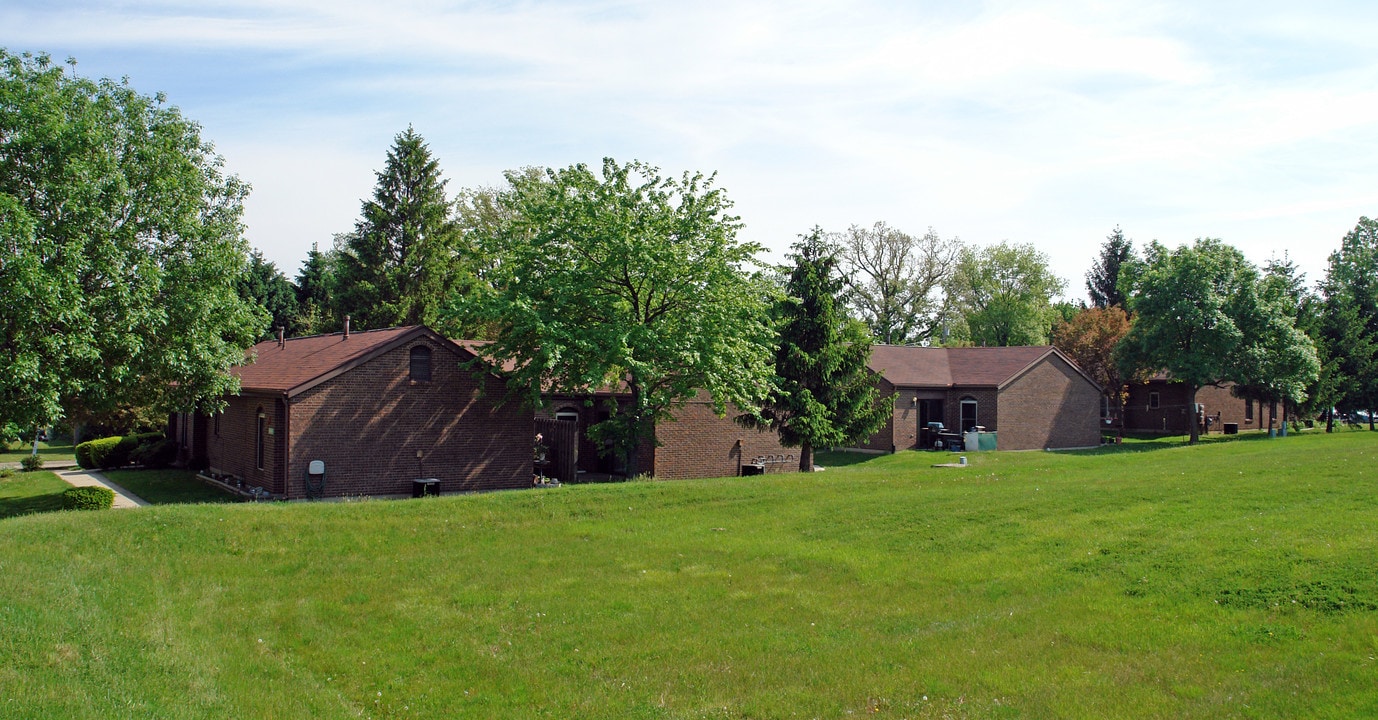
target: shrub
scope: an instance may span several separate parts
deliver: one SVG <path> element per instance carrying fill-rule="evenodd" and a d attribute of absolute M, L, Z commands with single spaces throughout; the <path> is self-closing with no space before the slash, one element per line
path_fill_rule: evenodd
<path fill-rule="evenodd" d="M 178 449 L 176 442 L 158 437 L 158 438 L 140 445 L 131 455 L 130 459 L 136 464 L 152 469 L 159 469 L 167 467 L 176 460 Z"/>
<path fill-rule="evenodd" d="M 163 435 L 159 431 L 134 435 L 106 437 L 82 443 L 75 448 L 76 459 L 79 466 L 86 469 L 123 467 L 131 462 L 135 453 L 142 445 L 154 443 L 162 439 Z"/>
<path fill-rule="evenodd" d="M 22 470 L 28 472 L 42 469 L 44 465 L 44 460 L 42 456 L 31 454 L 23 457 L 20 462 Z"/>
<path fill-rule="evenodd" d="M 85 510 L 103 510 L 113 508 L 114 492 L 108 488 L 99 486 L 72 487 L 62 494 L 62 509 Z"/>
<path fill-rule="evenodd" d="M 7 479 L 14 476 L 17 472 L 12 468 L 0 468 L 0 479 Z"/>
<path fill-rule="evenodd" d="M 85 469 L 93 469 L 113 466 L 109 462 L 111 455 L 122 438 L 116 436 L 96 439 L 81 443 L 76 447 L 75 452 L 78 464 Z"/>

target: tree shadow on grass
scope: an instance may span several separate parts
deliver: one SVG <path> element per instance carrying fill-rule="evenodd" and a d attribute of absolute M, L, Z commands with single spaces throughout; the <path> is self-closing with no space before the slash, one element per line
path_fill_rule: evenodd
<path fill-rule="evenodd" d="M 1188 437 L 1184 435 L 1135 435 L 1125 434 L 1122 444 L 1105 444 L 1095 448 L 1083 449 L 1054 450 L 1055 453 L 1086 455 L 1103 455 L 1130 454 L 1186 447 L 1190 446 Z M 1268 440 L 1267 434 L 1262 432 L 1247 432 L 1233 435 L 1216 434 L 1202 435 L 1199 440 L 1198 446 L 1210 445 L 1222 443 L 1249 442 Z"/>
<path fill-rule="evenodd" d="M 816 451 L 814 458 L 814 464 L 823 467 L 838 467 L 861 464 L 883 456 L 879 454 L 836 450 Z"/>
<path fill-rule="evenodd" d="M 58 511 L 62 509 L 62 492 L 48 494 L 16 497 L 0 497 L 0 518 L 6 518 L 38 513 Z"/>

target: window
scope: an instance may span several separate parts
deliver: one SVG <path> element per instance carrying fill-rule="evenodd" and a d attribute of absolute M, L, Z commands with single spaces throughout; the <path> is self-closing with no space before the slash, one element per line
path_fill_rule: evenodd
<path fill-rule="evenodd" d="M 1254 406 L 1252 401 L 1246 401 L 1245 406 L 1244 418 L 1246 423 L 1250 423 L 1253 422 L 1254 416 Z"/>
<path fill-rule="evenodd" d="M 560 421 L 577 422 L 579 418 L 579 414 L 576 409 L 565 407 L 567 408 L 562 408 L 555 413 L 555 419 Z"/>
<path fill-rule="evenodd" d="M 977 401 L 973 398 L 965 398 L 961 400 L 961 428 L 962 432 L 966 432 L 975 428 L 978 424 L 977 417 Z"/>
<path fill-rule="evenodd" d="M 263 470 L 265 466 L 265 452 L 267 419 L 262 407 L 259 407 L 256 416 L 257 420 L 255 437 L 256 439 L 256 466 L 258 470 Z"/>
<path fill-rule="evenodd" d="M 428 382 L 432 380 L 431 369 L 431 349 L 423 344 L 410 348 L 410 379 L 414 382 Z"/>
<path fill-rule="evenodd" d="M 1158 409 L 1160 406 L 1160 396 L 1158 392 L 1149 392 L 1148 409 Z"/>

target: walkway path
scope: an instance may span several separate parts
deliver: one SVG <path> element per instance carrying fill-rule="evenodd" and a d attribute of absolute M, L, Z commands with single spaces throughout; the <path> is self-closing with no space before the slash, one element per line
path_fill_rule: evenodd
<path fill-rule="evenodd" d="M 97 471 L 73 468 L 65 470 L 54 470 L 55 474 L 67 483 L 76 487 L 87 486 L 101 486 L 111 489 L 115 494 L 113 508 L 130 508 L 148 506 L 147 502 L 107 479 L 104 475 Z"/>

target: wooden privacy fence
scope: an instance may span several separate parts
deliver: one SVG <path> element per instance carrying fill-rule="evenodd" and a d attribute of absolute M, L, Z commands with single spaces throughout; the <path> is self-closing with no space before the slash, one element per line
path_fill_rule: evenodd
<path fill-rule="evenodd" d="M 542 444 L 547 448 L 545 465 L 536 465 L 535 471 L 564 482 L 576 482 L 577 475 L 578 423 L 572 421 L 543 418 L 535 418 L 535 431 L 543 436 Z"/>

